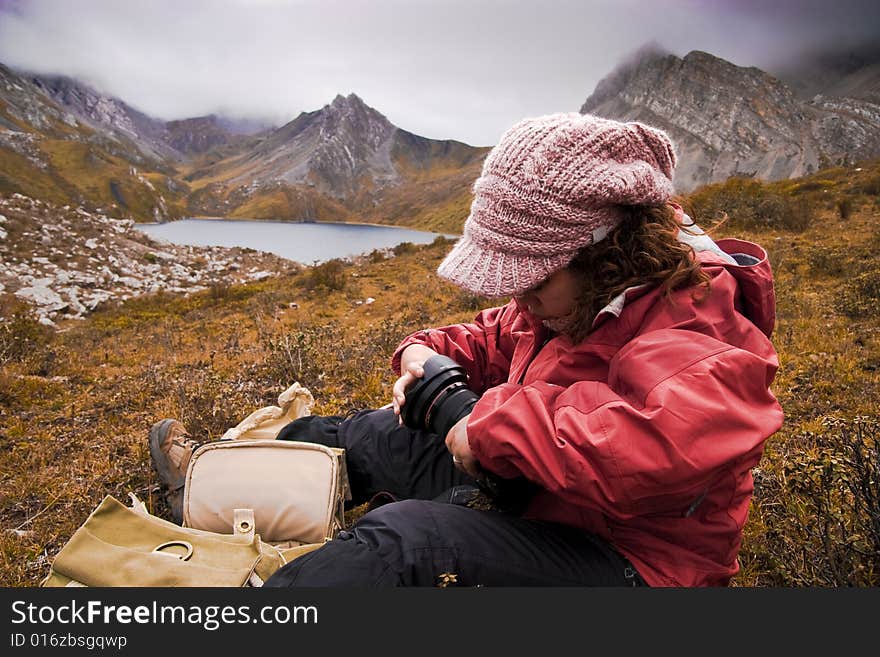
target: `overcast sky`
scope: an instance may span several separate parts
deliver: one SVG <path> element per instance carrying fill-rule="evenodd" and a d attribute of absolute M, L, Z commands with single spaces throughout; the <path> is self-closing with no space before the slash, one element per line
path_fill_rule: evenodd
<path fill-rule="evenodd" d="M 75 76 L 155 117 L 170 120 L 213 113 L 268 118 L 280 126 L 301 112 L 319 109 L 339 94 L 355 93 L 399 127 L 426 137 L 457 139 L 473 145 L 493 145 L 508 126 L 523 117 L 559 111 L 577 111 L 601 79 L 625 56 L 651 40 L 680 57 L 693 49 L 704 50 L 740 65 L 770 68 L 808 47 L 878 41 L 880 1 L 826 0 L 457 0 L 0 0 L 0 62 L 15 68 Z"/>

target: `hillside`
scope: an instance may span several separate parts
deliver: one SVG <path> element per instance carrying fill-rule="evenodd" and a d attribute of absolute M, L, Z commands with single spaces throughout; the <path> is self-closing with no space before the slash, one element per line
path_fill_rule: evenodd
<path fill-rule="evenodd" d="M 674 180 L 677 191 L 687 193 L 704 184 L 723 181 L 732 176 L 747 176 L 769 181 L 800 177 L 830 165 L 877 157 L 880 152 L 880 105 L 865 99 L 822 94 L 805 101 L 783 81 L 755 67 L 740 67 L 706 52 L 693 51 L 681 58 L 652 48 L 639 51 L 600 81 L 579 111 L 625 121 L 638 120 L 666 130 L 675 142 L 679 161 Z M 854 82 L 848 88 L 852 94 L 861 88 Z M 858 80 L 868 86 L 870 79 Z"/>
<path fill-rule="evenodd" d="M 60 205 L 88 205 L 91 210 L 109 209 L 116 214 L 141 221 L 162 221 L 181 216 L 187 187 L 175 179 L 176 170 L 165 158 L 166 153 L 154 142 L 147 142 L 139 136 L 137 130 L 152 132 L 156 129 L 153 121 L 118 101 L 109 99 L 60 77 L 51 83 L 47 80 L 27 79 L 0 64 L 0 195 L 10 195 L 16 193 Z"/>
<path fill-rule="evenodd" d="M 219 215 L 233 218 L 350 221 L 391 224 L 444 232 L 460 232 L 464 215 L 459 214 L 463 198 L 469 206 L 470 183 L 478 176 L 486 150 L 451 140 L 432 140 L 410 133 L 392 124 L 387 118 L 354 94 L 336 96 L 332 102 L 315 111 L 306 112 L 251 145 L 215 161 L 190 165 L 184 177 L 193 190 L 188 205 L 192 214 Z"/>
<path fill-rule="evenodd" d="M 387 360 L 400 339 L 415 329 L 470 319 L 488 300 L 474 298 L 439 280 L 433 271 L 451 245 L 441 240 L 427 247 L 401 247 L 391 259 L 378 252 L 349 265 L 337 261 L 241 285 L 221 286 L 186 296 L 167 292 L 130 299 L 120 306 L 99 309 L 83 320 L 61 320 L 58 331 L 50 331 L 20 309 L 6 307 L 0 330 L 0 511 L 2 518 L 0 582 L 7 586 L 35 586 L 46 573 L 52 558 L 105 494 L 124 499 L 131 490 L 154 512 L 167 517 L 149 462 L 146 433 L 153 422 L 164 417 L 179 417 L 197 438 L 215 439 L 257 407 L 276 403 L 278 394 L 296 380 L 314 392 L 317 414 L 333 414 L 387 403 L 393 381 Z M 787 414 L 783 429 L 769 441 L 765 459 L 755 471 L 757 489 L 741 555 L 743 567 L 735 586 L 880 586 L 880 534 L 877 529 L 876 473 L 880 468 L 877 402 L 880 397 L 880 233 L 880 162 L 822 170 L 809 177 L 769 184 L 743 178 L 698 189 L 684 202 L 705 228 L 721 210 L 731 217 L 715 234 L 755 240 L 767 248 L 777 278 L 778 322 L 774 337 L 782 365 L 773 387 Z"/>
<path fill-rule="evenodd" d="M 72 205 L 136 221 L 167 221 L 184 216 L 381 223 L 445 233 L 459 233 L 471 199 L 470 190 L 488 150 L 457 141 L 427 139 L 395 125 L 356 94 L 338 95 L 320 108 L 302 112 L 280 127 L 212 115 L 166 121 L 151 117 L 120 100 L 71 78 L 13 71 L 0 65 L 0 194 L 16 193 L 61 205 Z M 880 156 L 880 106 L 877 102 L 878 60 L 876 48 L 852 53 L 839 49 L 803 56 L 776 75 L 758 68 L 739 66 L 699 50 L 677 57 L 649 43 L 608 73 L 596 86 L 579 109 L 615 119 L 643 121 L 666 130 L 677 144 L 678 162 L 674 184 L 681 194 L 735 175 L 770 181 L 799 177 L 833 165 Z"/>
<path fill-rule="evenodd" d="M 110 305 L 147 292 L 165 291 L 185 294 L 298 270 L 296 263 L 274 255 L 244 248 L 198 247 L 179 245 L 153 239 L 135 228 L 132 219 L 118 219 L 98 211 L 90 212 L 82 208 L 60 207 L 14 193 L 10 198 L 0 198 L 0 292 L 29 303 L 41 325 L 55 326 L 55 320 L 80 319 L 100 306 Z M 7 314 L 0 311 L 0 320 Z"/>

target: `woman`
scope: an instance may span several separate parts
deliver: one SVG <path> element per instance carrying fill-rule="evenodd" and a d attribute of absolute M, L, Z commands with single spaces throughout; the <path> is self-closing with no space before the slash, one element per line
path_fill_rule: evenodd
<path fill-rule="evenodd" d="M 393 502 L 379 505 L 325 546 L 283 567 L 265 583 L 269 586 L 537 585 L 624 586 L 725 586 L 738 571 L 737 555 L 753 489 L 751 470 L 759 461 L 766 439 L 782 426 L 782 410 L 769 388 L 779 363 L 769 338 L 774 325 L 775 299 L 767 254 L 757 245 L 736 240 L 711 241 L 671 200 L 675 153 L 668 136 L 649 126 L 568 113 L 527 119 L 510 128 L 486 158 L 461 239 L 438 268 L 439 275 L 473 293 L 490 297 L 513 296 L 507 304 L 481 312 L 471 323 L 420 331 L 404 339 L 391 361 L 397 374 L 391 409 L 364 411 L 346 419 L 306 418 L 288 425 L 279 437 L 318 441 L 345 448 L 355 497 L 363 501 L 386 490 Z M 471 412 L 440 437 L 402 426 L 399 417 L 427 359 L 437 354 L 449 356 L 467 371 L 470 388 L 480 396 Z M 512 514 L 455 503 L 485 472 L 506 481 L 529 481 L 531 493 L 521 511 Z"/>

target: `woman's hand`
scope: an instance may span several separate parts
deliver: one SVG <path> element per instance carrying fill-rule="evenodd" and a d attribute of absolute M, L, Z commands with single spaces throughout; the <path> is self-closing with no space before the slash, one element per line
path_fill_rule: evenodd
<path fill-rule="evenodd" d="M 453 461 L 456 467 L 475 479 L 479 478 L 480 474 L 480 468 L 478 463 L 472 453 L 469 445 L 466 427 L 470 413 L 459 420 L 449 431 L 446 437 L 445 442 L 447 449 L 451 453 Z"/>
<path fill-rule="evenodd" d="M 401 353 L 401 375 L 393 385 L 392 394 L 392 405 L 395 414 L 399 416 L 399 421 L 402 425 L 401 409 L 404 405 L 406 392 L 416 381 L 424 375 L 423 366 L 426 360 L 439 354 L 425 345 L 411 344 Z"/>

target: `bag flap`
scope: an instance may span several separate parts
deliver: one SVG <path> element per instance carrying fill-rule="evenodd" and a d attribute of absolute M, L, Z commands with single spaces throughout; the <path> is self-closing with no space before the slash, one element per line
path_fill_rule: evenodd
<path fill-rule="evenodd" d="M 305 543 L 320 543 L 333 532 L 343 492 L 338 454 L 332 448 L 311 443 L 269 440 L 221 441 L 205 444 L 194 452 L 188 469 L 184 491 L 183 512 L 185 526 L 221 533 L 229 532 L 234 523 L 234 510 L 242 508 L 254 509 L 255 532 L 268 542 L 293 540 Z"/>
<path fill-rule="evenodd" d="M 136 512 L 108 494 L 53 560 L 51 577 L 47 579 L 46 586 L 62 584 L 70 580 L 89 586 L 119 587 L 132 586 L 244 586 L 263 554 L 258 540 L 253 537 L 216 535 L 181 527 L 157 517 Z"/>

